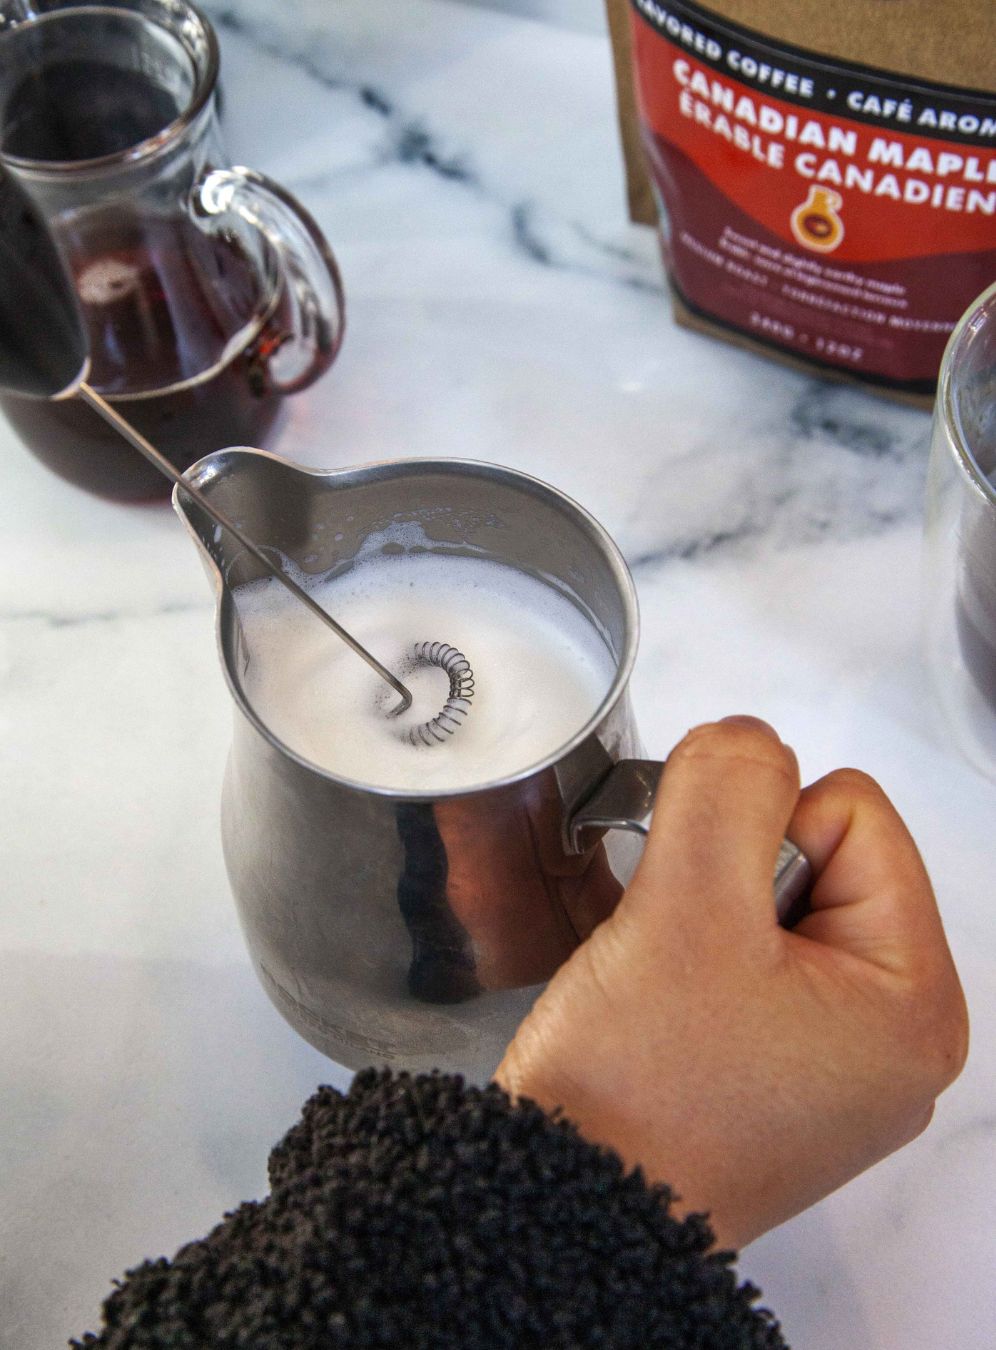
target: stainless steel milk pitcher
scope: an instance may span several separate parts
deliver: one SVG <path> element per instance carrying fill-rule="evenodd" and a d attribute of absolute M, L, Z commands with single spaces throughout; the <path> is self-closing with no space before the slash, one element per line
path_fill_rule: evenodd
<path fill-rule="evenodd" d="M 520 569 L 567 596 L 602 635 L 615 660 L 616 677 L 596 713 L 556 752 L 500 781 L 428 795 L 348 781 L 302 758 L 278 739 L 246 698 L 244 678 L 250 654 L 239 620 L 234 591 L 263 571 L 177 488 L 173 501 L 202 549 L 217 589 L 219 654 L 236 706 L 234 737 L 223 793 L 222 830 L 226 863 L 252 960 L 262 984 L 279 1011 L 313 1045 L 346 1066 L 383 1062 L 419 1069 L 440 1065 L 480 1078 L 489 1074 L 544 982 L 617 902 L 635 860 L 606 831 L 645 832 L 661 765 L 643 760 L 627 691 L 639 636 L 634 586 L 621 554 L 602 526 L 562 493 L 526 475 L 493 465 L 448 459 L 393 461 L 327 472 L 306 470 L 264 452 L 231 448 L 206 456 L 186 474 L 251 536 L 309 575 L 347 572 L 369 548 L 477 557 Z M 808 867 L 799 852 L 786 844 L 775 883 L 783 909 L 798 892 Z"/>

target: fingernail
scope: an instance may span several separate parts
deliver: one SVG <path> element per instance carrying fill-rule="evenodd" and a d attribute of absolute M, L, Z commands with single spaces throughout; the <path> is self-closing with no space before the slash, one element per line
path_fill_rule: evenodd
<path fill-rule="evenodd" d="M 762 731 L 780 740 L 777 732 L 770 724 L 759 718 L 748 715 L 731 715 L 720 719 L 724 723 L 739 725 Z"/>

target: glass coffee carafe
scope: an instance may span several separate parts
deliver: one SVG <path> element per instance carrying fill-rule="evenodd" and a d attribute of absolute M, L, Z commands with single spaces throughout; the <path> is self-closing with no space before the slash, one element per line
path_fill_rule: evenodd
<path fill-rule="evenodd" d="M 285 395 L 305 387 L 329 367 L 339 348 L 344 324 L 341 280 L 332 252 L 312 219 L 288 193 L 256 171 L 230 167 L 221 143 L 214 98 L 219 66 L 217 40 L 207 18 L 181 0 L 105 0 L 97 5 L 60 0 L 0 0 L 0 155 L 40 206 L 70 268 L 85 319 L 91 355 L 89 382 L 181 469 L 222 444 L 266 445 Z M 170 485 L 78 399 L 55 402 L 5 395 L 0 406 L 29 449 L 56 473 L 102 496 L 125 501 L 165 497 Z"/>

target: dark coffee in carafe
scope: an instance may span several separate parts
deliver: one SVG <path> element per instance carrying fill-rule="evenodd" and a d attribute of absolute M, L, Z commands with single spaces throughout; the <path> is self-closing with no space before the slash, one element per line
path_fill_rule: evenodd
<path fill-rule="evenodd" d="M 57 0 L 25 19 L 23 6 L 0 0 L 0 154 L 43 211 L 75 284 L 90 345 L 89 383 L 180 469 L 222 445 L 266 445 L 277 423 L 283 395 L 310 384 L 333 361 L 342 335 L 342 296 L 335 261 L 312 219 L 286 193 L 250 170 L 227 169 L 213 105 L 218 65 L 216 37 L 204 17 L 178 0 L 114 0 L 94 7 Z M 27 446 L 60 476 L 106 497 L 136 500 L 166 496 L 170 484 L 84 404 L 72 398 L 51 402 L 6 395 L 0 406 Z"/>
<path fill-rule="evenodd" d="M 269 376 L 267 358 L 290 333 L 288 308 L 280 293 L 266 297 L 251 259 L 232 241 L 213 239 L 181 220 L 141 221 L 111 212 L 93 219 L 75 252 L 74 276 L 91 347 L 90 383 L 181 470 L 211 451 L 229 443 L 264 447 L 280 411 L 282 395 Z M 125 501 L 167 496 L 171 484 L 80 399 L 49 401 L 3 395 L 0 408 L 34 454 L 58 474 L 101 495 Z"/>

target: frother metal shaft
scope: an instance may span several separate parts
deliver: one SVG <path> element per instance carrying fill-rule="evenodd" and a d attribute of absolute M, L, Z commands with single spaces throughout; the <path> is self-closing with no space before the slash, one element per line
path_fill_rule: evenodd
<path fill-rule="evenodd" d="M 319 605 L 308 593 L 283 571 L 222 511 L 213 505 L 143 436 L 85 381 L 81 381 L 74 390 L 82 399 L 162 473 L 197 503 L 198 507 L 219 526 L 230 533 L 261 565 L 343 641 L 398 693 L 402 701 L 391 713 L 401 714 L 411 706 L 412 696 L 409 690 L 360 643 Z"/>

